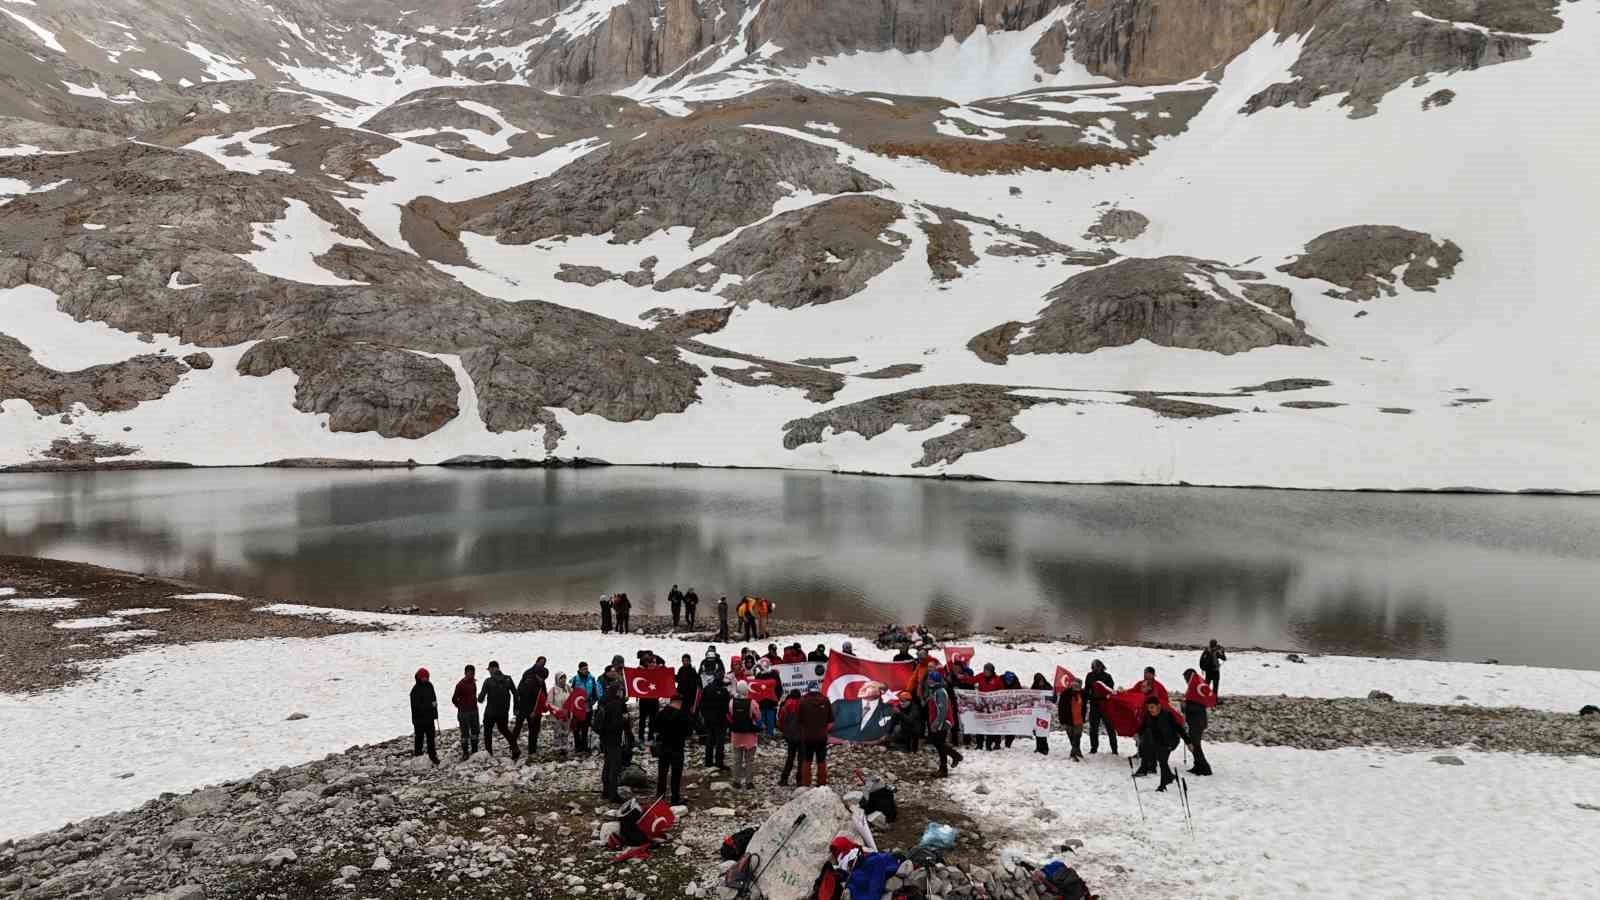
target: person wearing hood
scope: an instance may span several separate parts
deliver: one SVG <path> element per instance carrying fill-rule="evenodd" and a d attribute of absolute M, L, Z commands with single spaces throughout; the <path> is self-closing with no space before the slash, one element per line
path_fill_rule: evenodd
<path fill-rule="evenodd" d="M 571 684 L 574 691 L 583 691 L 588 694 L 589 701 L 588 708 L 592 710 L 597 706 L 601 695 L 598 679 L 592 674 L 586 661 L 580 661 L 576 675 L 572 679 Z M 575 719 L 572 724 L 575 753 L 586 755 L 590 752 L 589 741 L 590 728 L 587 715 L 581 719 Z"/>
<path fill-rule="evenodd" d="M 625 660 L 622 655 L 618 654 L 613 656 L 609 665 L 601 677 L 602 700 L 611 693 L 613 686 L 622 687 L 623 697 L 627 695 L 625 680 Z"/>
<path fill-rule="evenodd" d="M 440 763 L 436 748 L 438 711 L 437 696 L 427 668 L 419 668 L 414 675 L 414 685 L 410 693 L 410 705 L 414 736 L 414 757 L 423 755 L 424 748 L 432 764 L 436 766 Z"/>
<path fill-rule="evenodd" d="M 599 602 L 600 628 L 603 634 L 609 634 L 612 629 L 612 616 L 613 604 L 611 595 L 607 594 L 601 594 Z"/>
<path fill-rule="evenodd" d="M 711 679 L 723 677 L 726 673 L 725 665 L 717 650 L 716 645 L 708 646 L 699 668 L 702 685 L 708 684 Z"/>
<path fill-rule="evenodd" d="M 516 724 L 511 735 L 514 750 L 523 728 L 528 728 L 528 753 L 530 758 L 537 753 L 544 712 L 550 706 L 545 679 L 546 671 L 541 656 L 539 661 L 522 673 L 516 688 L 515 704 L 516 708 Z"/>
<path fill-rule="evenodd" d="M 825 645 L 819 643 L 815 649 L 807 655 L 806 660 L 810 662 L 819 662 L 826 663 L 828 659 L 828 651 Z"/>
<path fill-rule="evenodd" d="M 730 640 L 728 613 L 728 605 L 726 596 L 722 596 L 717 603 L 718 626 L 717 641 L 726 642 Z"/>
<path fill-rule="evenodd" d="M 1102 725 L 1107 734 L 1110 752 L 1118 755 L 1118 736 L 1109 719 L 1104 716 L 1102 703 L 1115 689 L 1114 680 L 1101 660 L 1095 658 L 1091 665 L 1091 672 L 1085 679 L 1084 686 L 1085 700 L 1088 706 L 1089 754 L 1098 754 L 1099 736 Z"/>
<path fill-rule="evenodd" d="M 950 690 L 939 671 L 933 671 L 928 674 L 926 695 L 928 740 L 934 747 L 939 758 L 938 778 L 948 778 L 949 767 L 959 766 L 964 756 L 950 744 L 957 719 L 957 714 Z"/>
<path fill-rule="evenodd" d="M 845 655 L 855 656 L 852 642 L 847 640 L 842 643 L 840 652 Z"/>
<path fill-rule="evenodd" d="M 692 586 L 684 597 L 685 626 L 689 629 L 694 629 L 697 625 L 697 610 L 699 602 L 699 596 Z"/>
<path fill-rule="evenodd" d="M 758 741 L 762 727 L 760 710 L 757 704 L 749 698 L 749 683 L 740 681 L 735 684 L 733 701 L 730 707 L 728 717 L 731 744 L 733 755 L 733 786 L 737 788 L 754 788 L 753 773 Z"/>
<path fill-rule="evenodd" d="M 548 706 L 552 711 L 551 743 L 553 751 L 559 754 L 565 754 L 571 752 L 573 745 L 573 717 L 570 702 L 574 690 L 569 683 L 567 675 L 563 672 L 557 672 L 548 696 Z M 530 744 L 530 754 L 534 752 L 534 747 Z M 519 689 L 519 700 L 522 693 Z"/>
<path fill-rule="evenodd" d="M 465 665 L 463 678 L 456 684 L 452 697 L 452 702 L 457 711 L 457 718 L 461 733 L 462 759 L 466 759 L 477 752 L 480 738 L 480 721 L 477 703 L 477 687 L 475 675 L 475 666 Z"/>
<path fill-rule="evenodd" d="M 704 765 L 707 769 L 726 770 L 726 749 L 725 744 L 728 732 L 728 720 L 731 697 L 721 675 L 711 675 L 701 692 L 699 713 L 704 735 Z"/>
<path fill-rule="evenodd" d="M 668 594 L 667 598 L 672 621 L 672 626 L 673 630 L 678 630 L 680 623 L 680 618 L 684 596 L 679 590 L 678 585 L 674 584 Z"/>
<path fill-rule="evenodd" d="M 489 666 L 489 676 L 477 695 L 477 701 L 485 703 L 483 718 L 483 740 L 485 752 L 492 756 L 492 741 L 496 727 L 508 743 L 513 760 L 519 757 L 517 741 L 510 728 L 511 704 L 516 685 L 509 676 L 502 673 L 497 661 L 490 661 Z"/>

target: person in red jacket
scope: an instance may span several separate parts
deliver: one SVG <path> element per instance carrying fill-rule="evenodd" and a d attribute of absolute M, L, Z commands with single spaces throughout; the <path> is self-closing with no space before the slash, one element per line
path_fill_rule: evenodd
<path fill-rule="evenodd" d="M 976 689 L 980 692 L 989 692 L 1001 690 L 1005 687 L 1002 677 L 997 674 L 995 667 L 992 663 L 986 663 L 983 667 L 982 673 L 976 677 Z M 986 750 L 998 750 L 1001 745 L 1001 735 L 979 735 L 979 748 Z"/>
<path fill-rule="evenodd" d="M 802 786 L 811 786 L 812 767 L 815 763 L 818 785 L 827 785 L 827 753 L 830 729 L 834 718 L 832 705 L 818 688 L 814 688 L 801 698 L 797 713 L 799 724 L 802 752 L 798 783 Z"/>
<path fill-rule="evenodd" d="M 792 644 L 783 651 L 782 662 L 786 664 L 807 662 L 805 653 L 799 644 Z"/>
<path fill-rule="evenodd" d="M 480 738 L 480 721 L 477 703 L 477 688 L 474 665 L 466 665 L 464 671 L 464 677 L 456 684 L 452 697 L 452 702 L 456 709 L 462 744 L 462 760 L 477 752 Z"/>
<path fill-rule="evenodd" d="M 787 787 L 790 774 L 798 762 L 802 752 L 801 729 L 799 719 L 801 696 L 799 690 L 791 690 L 780 705 L 777 715 L 778 730 L 783 736 L 786 746 L 786 757 L 779 784 Z"/>

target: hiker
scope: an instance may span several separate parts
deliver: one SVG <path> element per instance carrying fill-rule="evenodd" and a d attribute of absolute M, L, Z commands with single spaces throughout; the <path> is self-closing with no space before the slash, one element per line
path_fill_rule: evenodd
<path fill-rule="evenodd" d="M 1050 700 L 1053 706 L 1059 701 L 1053 690 L 1052 686 L 1042 673 L 1035 673 L 1030 689 L 1050 694 Z M 1049 755 L 1049 729 L 1047 728 L 1041 733 L 1037 729 L 1035 735 L 1036 753 L 1043 755 Z M 1067 720 L 1063 717 L 1063 725 Z"/>
<path fill-rule="evenodd" d="M 595 710 L 593 726 L 603 757 L 601 780 L 601 794 L 604 799 L 613 802 L 622 802 L 619 790 L 625 753 L 632 736 L 623 686 L 619 683 L 608 688 L 605 698 Z"/>
<path fill-rule="evenodd" d="M 976 679 L 976 688 L 979 693 L 986 693 L 997 691 L 1004 688 L 1004 683 L 993 663 L 985 663 L 981 672 Z M 989 751 L 1000 749 L 1001 735 L 981 734 L 976 736 L 978 741 L 978 749 Z"/>
<path fill-rule="evenodd" d="M 1002 682 L 1002 689 L 1007 690 L 1020 690 L 1022 687 L 1019 677 L 1013 672 L 1008 670 L 1002 674 L 1001 678 Z M 1012 747 L 1016 736 L 1008 734 L 1003 736 L 1003 746 L 1008 749 Z"/>
<path fill-rule="evenodd" d="M 955 707 L 951 699 L 950 689 L 946 685 L 940 672 L 934 671 L 929 673 L 927 681 L 930 688 L 926 702 L 928 738 L 938 754 L 939 766 L 937 777 L 947 779 L 950 767 L 959 765 L 963 759 L 962 754 L 949 743 L 957 719 Z"/>
<path fill-rule="evenodd" d="M 689 714 L 684 709 L 685 698 L 680 694 L 674 694 L 666 707 L 660 710 L 653 725 L 658 766 L 657 791 L 658 796 L 668 796 L 668 789 L 670 785 L 670 805 L 682 805 L 681 788 L 684 764 L 685 744 L 693 728 Z"/>
<path fill-rule="evenodd" d="M 760 658 L 774 665 L 782 663 L 784 660 L 775 643 L 769 643 L 766 654 Z"/>
<path fill-rule="evenodd" d="M 414 748 L 413 757 L 421 756 L 425 748 L 432 765 L 440 765 L 436 749 L 436 741 L 438 710 L 437 697 L 427 668 L 419 668 L 414 675 L 414 685 L 410 692 L 410 705 L 414 736 Z"/>
<path fill-rule="evenodd" d="M 672 626 L 673 630 L 677 630 L 680 623 L 680 618 L 684 596 L 679 590 L 678 585 L 674 584 L 668 594 L 668 603 L 672 621 Z"/>
<path fill-rule="evenodd" d="M 826 663 L 828 659 L 828 652 L 826 646 L 822 644 L 818 644 L 816 648 L 807 655 L 806 660 L 810 662 L 817 662 Z"/>
<path fill-rule="evenodd" d="M 602 634 L 609 634 L 612 629 L 612 598 L 610 594 L 600 594 L 600 626 Z"/>
<path fill-rule="evenodd" d="M 639 698 L 637 702 L 639 719 L 638 728 L 638 736 L 640 744 L 648 744 L 651 739 L 651 730 L 654 724 L 654 720 L 661 708 L 660 700 L 655 698 Z M 649 651 L 640 651 L 635 655 L 640 669 L 646 669 L 655 668 L 656 657 Z"/>
<path fill-rule="evenodd" d="M 611 662 L 606 668 L 601 677 L 601 686 L 602 702 L 610 693 L 613 686 L 620 686 L 623 690 L 623 696 L 626 697 L 625 672 L 625 661 L 622 655 L 618 654 L 613 656 Z"/>
<path fill-rule="evenodd" d="M 571 698 L 575 690 L 569 685 L 567 675 L 563 672 L 557 672 L 553 684 L 548 693 L 548 705 L 552 712 L 552 750 L 559 754 L 571 753 L 573 745 L 573 738 Z M 530 734 L 530 757 L 536 750 L 535 731 Z M 519 688 L 519 702 L 522 693 Z"/>
<path fill-rule="evenodd" d="M 801 747 L 799 782 L 800 786 L 809 786 L 812 782 L 813 763 L 819 785 L 827 785 L 827 752 L 833 717 L 832 705 L 816 686 L 802 696 L 797 712 Z"/>
<path fill-rule="evenodd" d="M 728 607 L 726 595 L 718 601 L 717 608 L 719 626 L 716 639 L 722 642 L 726 642 L 730 640 L 728 616 Z"/>
<path fill-rule="evenodd" d="M 778 711 L 778 727 L 785 740 L 786 756 L 779 782 L 779 786 L 788 786 L 790 775 L 799 761 L 802 751 L 801 728 L 799 717 L 802 696 L 798 690 L 791 690 L 785 698 Z"/>
<path fill-rule="evenodd" d="M 1170 703 L 1167 689 L 1156 677 L 1156 671 L 1153 666 L 1144 668 L 1143 679 L 1136 685 L 1148 696 L 1155 695 L 1164 707 Z"/>
<path fill-rule="evenodd" d="M 624 591 L 615 595 L 613 599 L 616 619 L 616 629 L 619 634 L 625 634 L 630 632 L 629 624 L 631 609 L 631 602 Z"/>
<path fill-rule="evenodd" d="M 1189 743 L 1189 735 L 1169 709 L 1164 708 L 1160 700 L 1154 694 L 1146 695 L 1144 715 L 1139 727 L 1139 741 L 1142 764 L 1135 777 L 1154 773 L 1159 766 L 1160 783 L 1156 791 L 1165 791 L 1167 785 L 1176 780 L 1171 771 L 1168 758 L 1171 751 L 1177 747 L 1180 739 Z"/>
<path fill-rule="evenodd" d="M 1199 660 L 1199 666 L 1212 693 L 1220 703 L 1220 676 L 1221 666 L 1227 657 L 1224 649 L 1214 637 L 1202 653 Z"/>
<path fill-rule="evenodd" d="M 588 696 L 587 709 L 593 710 L 598 702 L 600 695 L 599 683 L 590 671 L 586 661 L 580 661 L 576 675 L 572 679 L 573 692 L 582 691 Z M 588 737 L 590 732 L 589 719 L 587 714 L 580 719 L 575 716 L 572 723 L 574 746 L 575 753 L 586 755 L 590 752 Z"/>
<path fill-rule="evenodd" d="M 749 699 L 749 686 L 747 682 L 735 682 L 734 697 L 729 709 L 728 719 L 733 758 L 733 787 L 738 788 L 754 788 L 753 771 L 761 724 L 759 705 Z"/>
<path fill-rule="evenodd" d="M 764 597 L 758 597 L 755 601 L 753 611 L 756 617 L 758 625 L 758 634 L 761 639 L 769 638 L 768 620 L 776 608 L 776 604 Z"/>
<path fill-rule="evenodd" d="M 798 642 L 794 643 L 785 648 L 782 655 L 782 662 L 786 664 L 799 663 L 807 662 L 807 655 Z"/>
<path fill-rule="evenodd" d="M 756 680 L 770 682 L 771 689 L 763 693 L 759 705 L 762 719 L 763 733 L 767 738 L 773 738 L 777 735 L 779 698 L 783 696 L 783 687 L 781 675 L 773 668 L 768 667 L 756 675 Z"/>
<path fill-rule="evenodd" d="M 1188 686 L 1184 697 L 1183 712 L 1189 735 L 1189 745 L 1193 753 L 1194 761 L 1193 767 L 1188 770 L 1189 774 L 1205 777 L 1213 774 L 1203 750 L 1202 739 L 1208 724 L 1208 712 L 1205 693 L 1210 684 L 1191 668 L 1182 673 Z"/>
<path fill-rule="evenodd" d="M 905 662 L 914 661 L 915 657 L 910 652 L 910 643 L 902 643 L 898 645 L 897 652 L 892 659 L 893 662 Z"/>
<path fill-rule="evenodd" d="M 686 628 L 693 629 L 697 626 L 697 609 L 700 598 L 692 586 L 683 598 Z"/>
<path fill-rule="evenodd" d="M 844 655 L 854 656 L 854 652 L 852 642 L 846 639 L 841 646 L 841 653 Z"/>
<path fill-rule="evenodd" d="M 1070 760 L 1082 762 L 1084 758 L 1081 749 L 1081 740 L 1084 728 L 1086 701 L 1079 683 L 1074 677 L 1064 686 L 1057 699 L 1060 720 L 1068 733 L 1072 748 Z"/>
<path fill-rule="evenodd" d="M 700 701 L 700 716 L 704 733 L 705 767 L 709 769 L 726 770 L 725 753 L 725 743 L 728 732 L 728 718 L 731 698 L 722 676 L 718 674 L 712 677 L 703 688 Z"/>
<path fill-rule="evenodd" d="M 697 706 L 702 682 L 689 654 L 682 654 L 681 659 L 681 664 L 675 675 L 675 691 L 684 698 L 684 708 L 693 711 Z"/>
<path fill-rule="evenodd" d="M 1084 687 L 1088 701 L 1088 726 L 1090 747 L 1089 754 L 1098 754 L 1099 734 L 1102 725 L 1108 735 L 1110 753 L 1118 754 L 1117 734 L 1109 719 L 1104 716 L 1102 705 L 1104 697 L 1108 697 L 1114 689 L 1114 681 L 1101 660 L 1095 658 L 1091 665 L 1091 673 L 1085 678 Z M 1095 690 L 1095 685 L 1103 685 L 1104 695 Z"/>
<path fill-rule="evenodd" d="M 477 752 L 480 735 L 480 723 L 477 702 L 477 688 L 475 674 L 475 667 L 469 664 L 464 667 L 464 677 L 456 684 L 452 697 L 452 702 L 457 711 L 457 718 L 461 733 L 462 759 L 466 759 Z"/>
<path fill-rule="evenodd" d="M 746 596 L 741 599 L 736 609 L 736 614 L 740 622 L 742 640 L 755 641 L 758 636 L 756 618 L 753 598 Z"/>
<path fill-rule="evenodd" d="M 517 687 L 509 676 L 503 674 L 497 661 L 490 661 L 489 666 L 489 675 L 476 697 L 478 702 L 486 701 L 483 718 L 483 743 L 485 752 L 492 756 L 492 740 L 496 727 L 509 745 L 513 760 L 518 758 L 519 752 L 509 727 L 511 699 Z"/>
<path fill-rule="evenodd" d="M 543 656 L 522 674 L 516 687 L 516 724 L 511 736 L 514 751 L 524 727 L 528 729 L 528 753 L 530 758 L 537 753 L 544 709 L 552 703 L 543 677 L 546 670 L 542 664 Z"/>
<path fill-rule="evenodd" d="M 715 645 L 709 645 L 699 668 L 702 686 L 708 684 L 710 679 L 721 679 L 727 672 L 723 661 L 719 655 Z"/>
<path fill-rule="evenodd" d="M 923 726 L 921 715 L 922 705 L 914 700 L 914 694 L 907 692 L 899 695 L 899 699 L 895 706 L 896 710 L 888 725 L 888 742 L 902 751 L 914 754 L 918 752 Z"/>

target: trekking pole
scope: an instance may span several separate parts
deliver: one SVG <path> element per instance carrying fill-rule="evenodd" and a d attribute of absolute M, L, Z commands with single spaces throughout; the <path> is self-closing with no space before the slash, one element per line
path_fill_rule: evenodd
<path fill-rule="evenodd" d="M 1187 827 L 1191 837 L 1191 841 L 1195 839 L 1195 833 L 1186 780 L 1181 775 L 1178 780 L 1180 787 L 1180 796 L 1182 801 Z"/>
<path fill-rule="evenodd" d="M 750 888 L 754 887 L 775 858 L 780 854 L 794 834 L 807 818 L 807 813 L 801 813 L 797 818 L 787 833 L 772 852 L 768 854 L 768 858 L 752 876 L 750 880 L 741 890 L 738 896 L 742 898 L 748 897 Z"/>
<path fill-rule="evenodd" d="M 1130 779 L 1132 782 L 1141 816 L 1141 820 L 1147 824 L 1148 822 L 1147 818 L 1142 807 L 1142 799 L 1138 790 L 1137 783 L 1137 776 L 1133 774 L 1133 757 L 1129 757 L 1128 761 L 1130 769 Z"/>

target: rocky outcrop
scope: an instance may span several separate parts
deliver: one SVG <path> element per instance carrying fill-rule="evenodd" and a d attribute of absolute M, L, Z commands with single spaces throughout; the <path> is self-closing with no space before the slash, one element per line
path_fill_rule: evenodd
<path fill-rule="evenodd" d="M 461 101 L 493 108 L 508 123 L 522 133 L 509 137 L 512 150 L 539 145 L 547 139 L 569 140 L 581 135 L 645 126 L 662 118 L 663 113 L 630 99 L 609 95 L 569 96 L 511 83 L 439 87 L 413 92 L 368 119 L 361 127 L 391 135 L 427 129 L 473 129 L 493 135 L 502 127 L 480 111 L 463 105 Z M 607 137 L 631 138 L 631 132 Z"/>
<path fill-rule="evenodd" d="M 91 434 L 83 434 L 74 439 L 60 438 L 53 440 L 49 448 L 43 451 L 42 455 L 47 458 L 67 462 L 83 462 L 111 458 L 132 456 L 140 452 L 139 447 L 117 442 L 101 441 Z"/>
<path fill-rule="evenodd" d="M 689 288 L 710 292 L 728 275 L 740 277 L 716 292 L 725 299 L 740 304 L 759 302 L 786 309 L 836 302 L 862 291 L 872 279 L 903 258 L 910 239 L 888 228 L 902 216 L 899 204 L 876 197 L 845 196 L 782 214 L 745 230 L 706 257 L 693 260 L 656 283 L 656 291 Z"/>
<path fill-rule="evenodd" d="M 1382 296 L 1394 297 L 1396 280 L 1413 290 L 1431 292 L 1440 281 L 1451 277 L 1463 257 L 1460 248 L 1449 240 L 1436 240 L 1428 234 L 1392 226 L 1361 225 L 1343 228 L 1324 233 L 1310 241 L 1301 256 L 1277 269 L 1298 278 L 1318 278 L 1346 289 L 1342 292 L 1330 290 L 1329 295 L 1353 301 L 1367 301 Z"/>
<path fill-rule="evenodd" d="M 1233 269 L 1223 263 L 1187 257 L 1128 258 L 1074 275 L 1047 293 L 1048 306 L 1030 323 L 1006 323 L 977 336 L 967 346 L 987 361 L 996 362 L 1017 353 L 1086 353 L 1145 340 L 1163 346 L 1230 354 L 1273 345 L 1308 346 L 1316 342 L 1294 316 L 1288 289 L 1259 282 L 1259 273 Z"/>
<path fill-rule="evenodd" d="M 824 195 L 872 191 L 885 185 L 839 162 L 836 150 L 759 129 L 698 127 L 690 125 L 653 130 L 647 137 L 598 151 L 572 163 L 550 177 L 462 205 L 466 230 L 495 235 L 502 243 L 521 244 L 563 235 L 610 234 L 613 243 L 633 242 L 668 226 L 692 227 L 691 244 L 697 244 L 747 225 L 767 215 L 776 201 L 798 189 Z"/>
<path fill-rule="evenodd" d="M 386 438 L 420 438 L 438 430 L 457 416 L 459 390 L 453 371 L 439 360 L 389 346 L 313 338 L 291 338 L 258 342 L 240 358 L 237 369 L 241 375 L 262 377 L 287 367 L 299 377 L 295 390 L 295 408 L 305 413 L 327 413 L 330 432 L 375 432 Z"/>
<path fill-rule="evenodd" d="M 955 431 L 929 439 L 922 444 L 924 452 L 914 467 L 924 468 L 942 463 L 953 463 L 968 454 L 1020 442 L 1027 436 L 1011 423 L 1021 411 L 1043 404 L 1061 404 L 1073 401 L 1020 395 L 1003 385 L 961 384 L 921 388 L 877 397 L 829 409 L 809 417 L 788 422 L 784 427 L 784 446 L 790 450 L 825 440 L 825 432 L 839 433 L 852 432 L 870 440 L 901 424 L 911 432 L 926 431 L 954 416 L 966 419 Z"/>
<path fill-rule="evenodd" d="M 120 362 L 95 366 L 75 371 L 58 371 L 38 364 L 26 344 L 0 333 L 0 401 L 18 399 L 27 401 L 39 415 L 55 415 L 70 412 L 78 403 L 91 412 L 119 412 L 133 409 L 141 403 L 164 397 L 179 380 L 186 368 L 177 360 L 163 355 L 142 355 Z"/>
<path fill-rule="evenodd" d="M 963 42 L 981 27 L 988 31 L 1020 31 L 1031 26 L 1069 0 L 960 0 L 956 2 L 932 3 L 921 0 L 767 0 L 752 21 L 746 47 L 749 52 L 770 43 L 782 49 L 777 58 L 782 62 L 803 63 L 814 57 L 861 51 L 899 50 L 907 53 L 933 50 L 950 38 Z"/>
<path fill-rule="evenodd" d="M 1103 210 L 1093 225 L 1089 227 L 1083 235 L 1084 239 L 1107 243 L 1131 240 L 1142 235 L 1149 225 L 1150 220 L 1144 215 L 1136 211 L 1117 208 Z"/>

